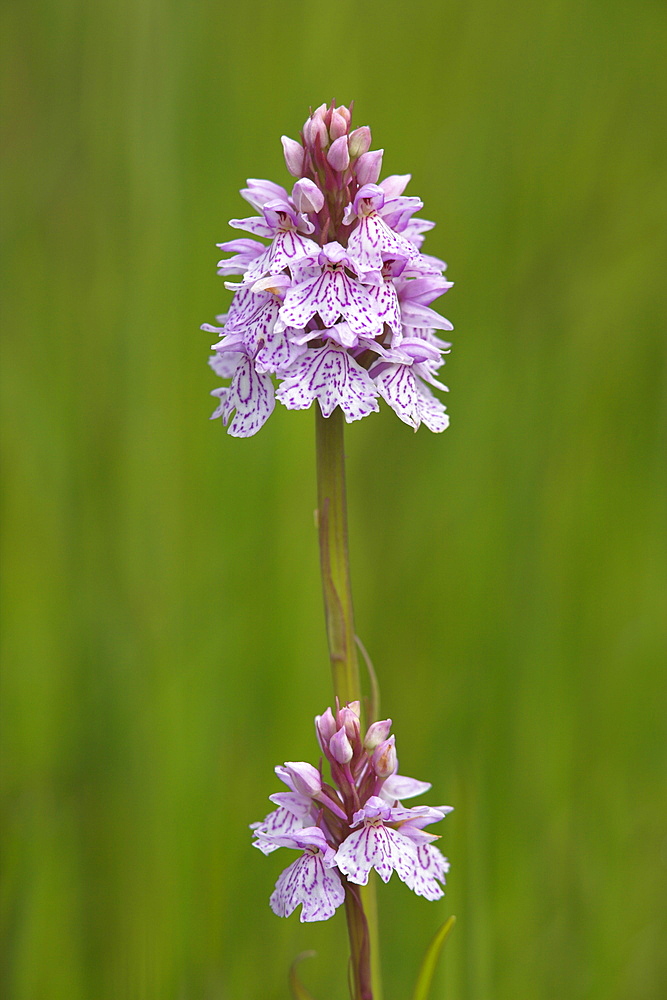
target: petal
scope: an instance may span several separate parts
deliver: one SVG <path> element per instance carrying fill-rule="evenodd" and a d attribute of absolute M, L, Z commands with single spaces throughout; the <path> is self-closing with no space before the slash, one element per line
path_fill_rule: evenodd
<path fill-rule="evenodd" d="M 266 816 L 260 824 L 253 824 L 253 835 L 259 838 L 252 844 L 266 855 L 274 851 L 281 845 L 273 842 L 271 838 L 285 837 L 303 828 L 303 818 L 298 816 L 291 810 L 280 805 L 279 808 Z"/>
<path fill-rule="evenodd" d="M 449 425 L 450 420 L 445 407 L 430 391 L 422 382 L 418 381 L 417 385 L 420 395 L 420 402 L 419 407 L 421 420 L 429 430 L 435 433 L 443 432 Z"/>
<path fill-rule="evenodd" d="M 407 883 L 414 892 L 430 900 L 436 900 L 442 897 L 444 893 L 438 882 L 445 884 L 445 876 L 449 869 L 449 863 L 439 850 L 431 844 L 423 844 L 416 847 L 417 860 L 411 875 Z"/>
<path fill-rule="evenodd" d="M 244 360 L 244 354 L 235 352 L 216 352 L 209 360 L 209 365 L 218 376 L 222 378 L 231 378 L 235 373 L 239 365 Z"/>
<path fill-rule="evenodd" d="M 294 286 L 287 291 L 280 316 L 285 324 L 302 330 L 317 312 L 327 327 L 332 327 L 341 316 L 346 320 L 354 334 L 374 337 L 382 331 L 383 322 L 376 313 L 375 304 L 368 291 L 357 281 L 346 274 L 342 265 L 336 266 L 325 265 L 321 273 Z"/>
<path fill-rule="evenodd" d="M 375 212 L 367 216 L 360 218 L 358 226 L 351 234 L 348 241 L 348 251 L 362 269 L 367 270 L 379 270 L 382 266 L 384 253 L 388 257 L 409 260 L 415 260 L 419 255 L 417 249 L 408 241 L 396 233 Z"/>
<path fill-rule="evenodd" d="M 235 256 L 228 259 L 220 260 L 217 265 L 219 275 L 234 274 L 243 274 L 251 262 L 267 249 L 264 245 L 254 240 L 242 238 L 218 244 L 218 248 L 227 252 L 235 252 Z"/>
<path fill-rule="evenodd" d="M 288 916 L 301 904 L 302 908 L 300 916 L 301 922 L 310 922 L 329 919 L 344 901 L 345 893 L 338 872 L 334 869 L 326 869 L 321 854 L 307 851 L 280 874 L 275 889 L 270 898 L 271 909 L 279 916 Z"/>
<path fill-rule="evenodd" d="M 288 194 L 284 187 L 270 180 L 250 178 L 246 182 L 248 186 L 240 191 L 241 196 L 255 208 L 260 212 L 264 205 L 271 201 L 280 200 L 285 202 L 289 201 Z"/>
<path fill-rule="evenodd" d="M 272 238 L 275 232 L 274 228 L 262 217 L 249 217 L 242 219 L 233 219 L 229 220 L 229 225 L 233 228 L 243 230 L 265 238 Z"/>
<path fill-rule="evenodd" d="M 274 390 L 272 381 L 269 375 L 256 372 L 251 360 L 247 359 L 239 365 L 229 390 L 225 415 L 225 420 L 229 419 L 233 410 L 237 411 L 228 428 L 228 434 L 237 437 L 247 437 L 256 433 L 266 421 L 274 409 Z"/>
<path fill-rule="evenodd" d="M 443 317 L 434 310 L 427 306 L 414 301 L 403 301 L 401 304 L 401 314 L 403 325 L 407 328 L 442 330 L 450 331 L 454 329 L 450 321 Z"/>
<path fill-rule="evenodd" d="M 392 282 L 388 281 L 378 286 L 368 286 L 367 293 L 374 302 L 377 315 L 381 321 L 389 326 L 393 335 L 392 342 L 395 347 L 396 339 L 402 336 L 402 326 L 401 313 L 396 290 Z"/>
<path fill-rule="evenodd" d="M 389 801 L 408 799 L 422 794 L 428 791 L 432 787 L 430 783 L 397 774 L 395 774 L 385 780 L 381 792 L 381 796 Z"/>
<path fill-rule="evenodd" d="M 313 806 L 312 799 L 297 792 L 281 792 L 270 795 L 269 799 L 280 807 L 286 809 L 295 816 L 301 819 L 309 816 Z"/>
<path fill-rule="evenodd" d="M 397 288 L 401 302 L 412 301 L 424 305 L 428 305 L 451 288 L 454 284 L 441 275 L 428 275 L 418 278 L 404 280 L 399 278 Z"/>
<path fill-rule="evenodd" d="M 353 883 L 363 885 L 367 884 L 370 871 L 373 867 L 373 861 L 375 854 L 375 842 L 373 834 L 374 826 L 364 826 L 360 829 L 352 832 L 339 847 L 335 857 L 336 863 L 341 872 Z"/>
<path fill-rule="evenodd" d="M 359 419 L 378 409 L 376 398 L 378 392 L 367 372 L 359 366 L 347 352 L 333 345 L 308 350 L 277 389 L 277 398 L 289 409 L 307 409 L 317 398 L 324 416 L 328 417 L 338 404 L 345 414 L 347 422 Z"/>
<path fill-rule="evenodd" d="M 262 255 L 253 260 L 246 271 L 245 280 L 251 283 L 266 274 L 277 274 L 304 257 L 318 250 L 317 244 L 291 229 L 286 231 L 279 231 L 271 244 Z"/>
<path fill-rule="evenodd" d="M 227 397 L 229 392 L 228 388 L 223 387 L 218 389 L 212 390 L 210 394 L 217 397 L 219 401 L 217 406 L 209 418 L 211 420 L 223 417 L 227 406 Z"/>
<path fill-rule="evenodd" d="M 254 358 L 258 351 L 268 342 L 272 340 L 272 336 L 279 313 L 280 307 L 280 302 L 276 295 L 266 292 L 261 292 L 253 295 L 254 302 L 249 302 L 242 312 L 235 312 L 226 325 L 225 332 L 230 333 L 238 333 L 242 335 L 243 344 L 247 354 Z"/>
<path fill-rule="evenodd" d="M 383 190 L 388 198 L 393 198 L 401 196 L 411 178 L 411 174 L 403 175 L 392 175 L 384 179 L 379 185 Z"/>
<path fill-rule="evenodd" d="M 387 366 L 374 380 L 381 395 L 402 421 L 417 430 L 420 425 L 420 411 L 419 407 L 420 397 L 417 387 L 417 381 L 411 370 L 410 366 L 397 364 Z"/>
<path fill-rule="evenodd" d="M 423 203 L 420 198 L 412 197 L 398 197 L 387 199 L 379 213 L 388 226 L 396 232 L 403 232 L 407 227 L 411 221 L 412 215 L 423 208 Z"/>
<path fill-rule="evenodd" d="M 340 847 L 336 855 L 336 862 L 340 870 L 355 884 L 366 885 L 371 868 L 375 868 L 383 881 L 388 882 L 394 869 L 402 881 L 407 882 L 412 876 L 416 863 L 416 848 L 407 838 L 403 837 L 396 831 L 383 825 L 367 824 L 359 830 L 352 832 Z"/>
<path fill-rule="evenodd" d="M 295 332 L 290 328 L 278 331 L 274 325 L 272 330 L 264 335 L 263 343 L 255 357 L 255 367 L 258 372 L 269 372 L 279 375 L 286 372 L 305 352 L 306 347 L 298 344 L 292 338 Z"/>

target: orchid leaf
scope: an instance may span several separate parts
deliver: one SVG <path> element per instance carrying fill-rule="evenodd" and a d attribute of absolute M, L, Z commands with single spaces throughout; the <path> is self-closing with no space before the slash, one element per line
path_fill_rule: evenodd
<path fill-rule="evenodd" d="M 296 956 L 290 967 L 289 978 L 289 984 L 294 1000 L 314 1000 L 311 993 L 303 986 L 298 977 L 297 973 L 297 969 L 300 963 L 304 960 L 315 956 L 317 952 L 312 951 L 305 951 Z"/>
<path fill-rule="evenodd" d="M 456 916 L 450 916 L 437 931 L 427 949 L 418 975 L 412 1000 L 427 1000 L 440 954 L 445 942 L 452 930 L 456 920 Z"/>

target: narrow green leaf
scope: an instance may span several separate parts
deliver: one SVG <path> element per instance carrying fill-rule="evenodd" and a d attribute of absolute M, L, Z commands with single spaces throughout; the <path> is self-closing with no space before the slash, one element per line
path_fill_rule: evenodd
<path fill-rule="evenodd" d="M 305 951 L 296 956 L 290 967 L 289 976 L 289 984 L 294 1000 L 313 1000 L 312 994 L 302 985 L 297 976 L 297 967 L 303 960 L 316 956 L 316 951 Z"/>
<path fill-rule="evenodd" d="M 442 948 L 452 930 L 456 920 L 456 916 L 450 916 L 437 931 L 427 949 L 419 972 L 412 1000 L 427 1000 L 437 964 Z"/>

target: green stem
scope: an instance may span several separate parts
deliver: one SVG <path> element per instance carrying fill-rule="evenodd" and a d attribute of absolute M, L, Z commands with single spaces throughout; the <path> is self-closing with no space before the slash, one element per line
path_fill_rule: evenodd
<path fill-rule="evenodd" d="M 350 701 L 360 699 L 360 681 L 355 637 L 349 566 L 343 434 L 344 428 L 342 411 L 337 407 L 329 418 L 324 418 L 316 405 L 316 433 L 318 500 L 318 523 L 321 567 L 326 625 L 335 694 L 343 706 Z"/>
<path fill-rule="evenodd" d="M 316 404 L 316 433 L 319 543 L 326 626 L 335 695 L 342 705 L 355 700 L 361 701 L 361 693 L 351 590 L 349 566 L 344 453 L 344 420 L 342 411 L 337 407 L 328 419 L 324 417 Z M 377 913 L 374 884 L 371 879 L 361 894 L 351 888 L 346 893 L 346 910 L 350 942 L 354 992 L 354 1000 L 383 1000 L 379 966 Z"/>

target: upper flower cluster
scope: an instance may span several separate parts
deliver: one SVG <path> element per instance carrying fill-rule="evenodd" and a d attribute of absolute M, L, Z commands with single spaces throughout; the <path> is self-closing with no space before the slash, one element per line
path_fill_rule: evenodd
<path fill-rule="evenodd" d="M 301 904 L 301 922 L 329 919 L 345 899 L 344 879 L 353 884 L 366 885 L 372 867 L 386 883 L 394 871 L 416 893 L 432 900 L 441 898 L 449 864 L 433 843 L 438 836 L 425 832 L 425 827 L 444 818 L 452 807 L 404 807 L 401 802 L 429 790 L 430 784 L 397 774 L 397 760 L 390 719 L 372 723 L 362 741 L 358 702 L 353 702 L 334 713 L 329 709 L 315 720 L 317 739 L 331 769 L 332 784 L 324 782 L 321 764 L 319 769 L 306 762 L 287 762 L 274 770 L 290 790 L 269 796 L 278 807 L 261 822 L 252 824 L 256 846 L 266 855 L 282 846 L 298 850 L 303 853 L 280 875 L 269 903 L 277 916 L 288 916 Z"/>
<path fill-rule="evenodd" d="M 371 132 L 366 126 L 350 131 L 351 110 L 333 105 L 319 107 L 304 124 L 300 141 L 282 137 L 286 166 L 296 179 L 291 192 L 271 181 L 250 179 L 240 195 L 260 214 L 230 221 L 232 227 L 270 241 L 268 245 L 246 236 L 218 245 L 233 256 L 218 263 L 219 275 L 241 275 L 241 281 L 227 284 L 235 293 L 228 312 L 216 318 L 221 326 L 204 325 L 202 329 L 222 336 L 209 363 L 217 374 L 232 383 L 213 392 L 220 402 L 212 417 L 222 417 L 233 437 L 255 434 L 273 411 L 276 397 L 289 409 L 305 409 L 317 400 L 325 417 L 339 405 L 349 423 L 378 410 L 378 397 L 383 397 L 403 421 L 417 429 L 422 422 L 433 431 L 443 431 L 449 423 L 444 405 L 432 393 L 428 385 L 446 389 L 435 377 L 450 346 L 435 333 L 453 327 L 429 305 L 452 286 L 443 276 L 445 263 L 420 251 L 424 235 L 435 223 L 413 218 L 423 205 L 419 198 L 403 196 L 410 175 L 392 175 L 378 183 L 384 150 L 371 150 Z M 273 376 L 281 382 L 275 390 Z"/>

